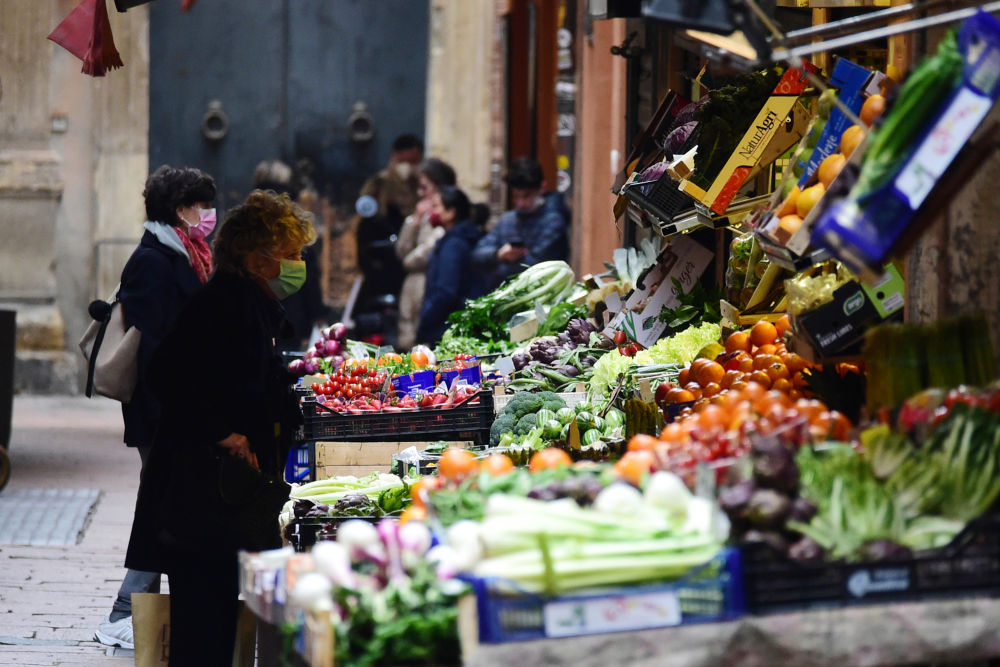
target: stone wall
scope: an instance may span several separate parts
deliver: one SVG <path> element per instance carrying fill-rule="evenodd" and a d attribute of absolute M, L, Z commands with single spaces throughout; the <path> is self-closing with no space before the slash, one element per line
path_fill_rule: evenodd
<path fill-rule="evenodd" d="M 86 304 L 98 295 L 106 297 L 115 284 L 124 262 L 139 236 L 143 214 L 141 191 L 147 170 L 148 98 L 148 10 L 142 6 L 122 15 L 111 9 L 110 18 L 116 45 L 126 66 L 97 79 L 82 74 L 80 61 L 44 37 L 79 3 L 72 0 L 9 0 L 4 3 L 4 19 L 0 24 L 0 240 L 0 308 L 17 310 L 18 327 L 14 389 L 36 393 L 80 393 L 84 368 L 76 343 L 89 323 Z"/>
<path fill-rule="evenodd" d="M 493 155 L 495 142 L 491 134 L 497 129 L 492 115 L 505 104 L 491 88 L 496 78 L 491 74 L 498 58 L 496 35 L 498 24 L 494 0 L 431 0 L 426 127 L 427 155 L 442 158 L 455 168 L 460 185 L 474 203 L 489 201 L 492 173 L 502 165 L 503 155 Z"/>

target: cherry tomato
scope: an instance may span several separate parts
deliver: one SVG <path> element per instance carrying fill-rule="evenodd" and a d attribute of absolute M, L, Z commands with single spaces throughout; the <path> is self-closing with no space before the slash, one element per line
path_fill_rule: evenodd
<path fill-rule="evenodd" d="M 614 344 L 619 346 L 625 343 L 626 339 L 626 335 L 624 331 L 620 330 L 615 332 L 613 338 Z"/>

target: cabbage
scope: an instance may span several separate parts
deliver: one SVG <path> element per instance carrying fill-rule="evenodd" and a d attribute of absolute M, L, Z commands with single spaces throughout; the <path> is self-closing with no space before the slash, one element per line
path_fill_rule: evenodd
<path fill-rule="evenodd" d="M 670 337 L 661 339 L 649 349 L 638 352 L 634 357 L 635 363 L 642 365 L 667 364 L 675 363 L 680 364 L 686 363 L 695 359 L 699 351 L 706 345 L 719 341 L 721 336 L 721 326 L 717 323 L 704 322 L 700 325 L 690 327 Z M 614 356 L 610 354 L 604 357 Z"/>

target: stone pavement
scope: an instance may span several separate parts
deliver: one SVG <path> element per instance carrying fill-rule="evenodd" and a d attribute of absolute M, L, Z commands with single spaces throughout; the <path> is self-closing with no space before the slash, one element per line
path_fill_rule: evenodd
<path fill-rule="evenodd" d="M 67 546 L 0 546 L 0 665 L 132 665 L 132 652 L 107 648 L 93 640 L 96 626 L 109 612 L 124 571 L 123 560 L 129 534 L 140 467 L 139 454 L 122 443 L 122 422 L 119 404 L 104 398 L 17 396 L 14 403 L 13 432 L 9 449 L 13 474 L 0 499 L 26 489 L 97 489 L 101 494 L 81 542 Z M 56 521 L 51 513 L 40 513 L 39 521 Z"/>

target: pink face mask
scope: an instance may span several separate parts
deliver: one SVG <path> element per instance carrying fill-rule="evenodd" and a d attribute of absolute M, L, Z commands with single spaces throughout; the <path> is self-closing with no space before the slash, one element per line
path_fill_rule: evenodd
<path fill-rule="evenodd" d="M 199 222 L 195 225 L 190 227 L 189 234 L 192 238 L 204 239 L 213 231 L 216 225 L 216 208 L 209 209 L 198 209 L 199 213 Z"/>

